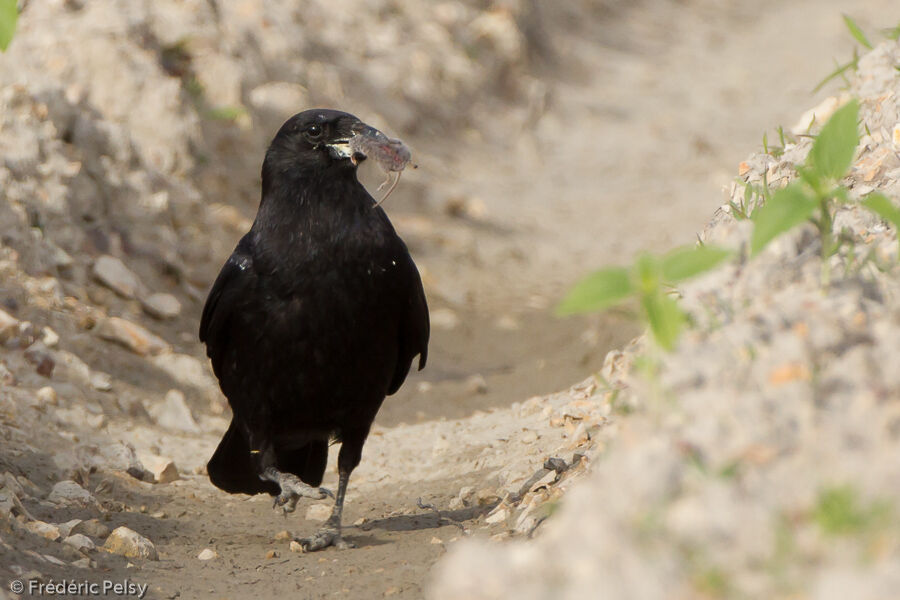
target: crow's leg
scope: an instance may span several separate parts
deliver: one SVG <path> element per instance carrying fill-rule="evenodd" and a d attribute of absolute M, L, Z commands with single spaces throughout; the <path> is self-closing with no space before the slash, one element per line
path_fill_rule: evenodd
<path fill-rule="evenodd" d="M 257 435 L 251 431 L 247 432 L 251 450 L 251 455 L 256 462 L 257 472 L 262 480 L 274 482 L 280 487 L 281 493 L 276 497 L 273 507 L 281 506 L 285 513 L 294 512 L 299 497 L 307 497 L 315 499 L 320 499 L 327 496 L 334 497 L 328 489 L 313 487 L 303 482 L 295 474 L 278 471 L 276 464 L 276 454 L 273 444 L 262 436 Z"/>
<path fill-rule="evenodd" d="M 260 479 L 274 482 L 280 486 L 281 492 L 275 499 L 273 507 L 281 506 L 285 513 L 293 512 L 300 497 L 306 497 L 316 499 L 321 499 L 327 496 L 334 497 L 333 493 L 325 488 L 310 486 L 302 481 L 295 475 L 278 471 L 275 467 L 267 467 L 262 472 Z"/>
<path fill-rule="evenodd" d="M 342 443 L 338 459 L 339 481 L 337 493 L 332 513 L 321 528 L 313 535 L 309 537 L 296 539 L 301 545 L 304 551 L 308 552 L 320 550 L 330 546 L 334 546 L 339 549 L 355 548 L 354 544 L 343 539 L 341 535 L 341 521 L 345 495 L 351 472 L 360 463 L 362 448 L 369 429 L 362 431 L 342 432 Z"/>

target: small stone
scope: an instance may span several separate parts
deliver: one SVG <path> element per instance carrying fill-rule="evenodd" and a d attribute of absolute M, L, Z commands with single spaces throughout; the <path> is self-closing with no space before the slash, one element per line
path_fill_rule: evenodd
<path fill-rule="evenodd" d="M 272 550 L 267 551 L 265 557 L 267 559 L 271 559 L 278 558 L 279 554 L 276 550 L 272 549 Z"/>
<path fill-rule="evenodd" d="M 80 568 L 96 568 L 96 563 L 89 558 L 85 557 L 74 561 L 70 563 L 73 566 Z"/>
<path fill-rule="evenodd" d="M 163 402 L 154 404 L 147 407 L 147 411 L 159 426 L 169 429 L 191 433 L 199 433 L 200 429 L 187 405 L 184 394 L 176 389 L 171 389 L 166 394 Z"/>
<path fill-rule="evenodd" d="M 430 541 L 431 544 L 443 544 L 443 540 L 435 536 L 433 536 Z"/>
<path fill-rule="evenodd" d="M 304 551 L 302 545 L 298 542 L 294 540 L 293 539 L 290 543 L 289 547 L 291 552 L 299 553 L 303 553 Z"/>
<path fill-rule="evenodd" d="M 158 554 L 156 549 L 150 540 L 136 532 L 124 526 L 114 529 L 107 539 L 103 547 L 108 552 L 125 556 L 131 558 L 140 558 L 152 560 L 158 560 Z"/>
<path fill-rule="evenodd" d="M 96 550 L 96 546 L 90 538 L 83 534 L 73 534 L 66 537 L 62 542 L 82 552 L 90 552 Z"/>
<path fill-rule="evenodd" d="M 17 383 L 17 379 L 14 374 L 10 371 L 4 361 L 0 361 L 0 383 L 9 386 L 15 386 Z"/>
<path fill-rule="evenodd" d="M 213 549 L 206 548 L 200 552 L 197 557 L 199 560 L 206 561 L 214 559 L 218 557 L 218 555 Z"/>
<path fill-rule="evenodd" d="M 142 307 L 146 313 L 155 318 L 163 320 L 176 318 L 181 312 L 182 308 L 181 304 L 176 297 L 171 294 L 165 293 L 155 293 L 141 300 Z"/>
<path fill-rule="evenodd" d="M 45 326 L 42 330 L 41 340 L 46 347 L 52 348 L 58 345 L 60 338 L 58 334 L 51 328 Z"/>
<path fill-rule="evenodd" d="M 65 480 L 59 482 L 54 485 L 47 499 L 50 503 L 66 506 L 81 506 L 96 505 L 97 501 L 90 493 L 73 480 Z"/>
<path fill-rule="evenodd" d="M 152 475 L 155 483 L 163 484 L 178 480 L 180 477 L 178 470 L 174 462 L 171 458 L 153 455 L 140 455 L 140 460 L 143 465 Z"/>
<path fill-rule="evenodd" d="M 392 587 L 387 588 L 383 594 L 385 596 L 392 596 L 397 594 L 401 591 L 399 587 L 395 586 L 390 586 Z"/>
<path fill-rule="evenodd" d="M 41 557 L 44 560 L 52 564 L 59 566 L 67 566 L 67 564 L 62 560 L 52 555 L 46 554 L 42 554 Z"/>
<path fill-rule="evenodd" d="M 102 255 L 94 262 L 93 269 L 93 276 L 102 284 L 111 289 L 120 295 L 127 298 L 133 298 L 139 287 L 139 281 L 136 275 L 119 259 L 115 257 L 107 255 Z"/>
<path fill-rule="evenodd" d="M 306 513 L 306 519 L 312 521 L 325 521 L 331 516 L 331 507 L 326 504 L 313 504 L 308 509 Z"/>
<path fill-rule="evenodd" d="M 2 344 L 18 334 L 19 328 L 19 321 L 4 311 L 0 309 L 0 344 Z"/>
<path fill-rule="evenodd" d="M 99 372 L 91 372 L 89 380 L 90 384 L 95 390 L 102 391 L 110 391 L 112 388 L 112 376 L 106 373 L 97 371 Z"/>
<path fill-rule="evenodd" d="M 36 397 L 42 404 L 56 406 L 58 402 L 58 396 L 56 390 L 52 387 L 46 386 L 37 390 Z"/>
<path fill-rule="evenodd" d="M 460 510 L 465 508 L 465 504 L 459 497 L 453 497 L 450 501 L 448 506 L 450 510 Z"/>
<path fill-rule="evenodd" d="M 291 540 L 293 537 L 290 532 L 286 530 L 283 530 L 275 534 L 273 540 L 277 542 L 281 542 Z"/>
<path fill-rule="evenodd" d="M 581 422 L 576 426 L 570 436 L 570 443 L 568 444 L 569 448 L 575 448 L 590 440 L 590 435 L 586 427 L 585 423 Z"/>
<path fill-rule="evenodd" d="M 466 378 L 465 387 L 466 392 L 470 393 L 485 394 L 488 390 L 488 385 L 484 377 L 480 374 L 476 374 Z"/>
<path fill-rule="evenodd" d="M 91 520 L 82 521 L 74 525 L 71 529 L 70 535 L 72 534 L 81 533 L 96 539 L 102 539 L 110 535 L 110 529 L 104 524 L 97 519 L 89 519 Z"/>
<path fill-rule="evenodd" d="M 25 528 L 29 531 L 35 534 L 45 538 L 51 541 L 57 541 L 61 536 L 60 532 L 58 527 L 52 524 L 41 521 L 30 521 L 25 524 Z"/>
<path fill-rule="evenodd" d="M 141 326 L 119 317 L 109 317 L 100 322 L 96 329 L 96 333 L 100 338 L 117 343 L 137 354 L 142 356 L 155 355 L 170 351 L 171 347 L 167 342 Z"/>
<path fill-rule="evenodd" d="M 486 517 L 485 522 L 489 524 L 495 524 L 503 522 L 508 518 L 508 512 L 506 508 L 501 506 L 497 508 L 493 511 Z"/>
<path fill-rule="evenodd" d="M 190 355 L 175 353 L 167 353 L 155 357 L 151 359 L 154 366 L 164 371 L 178 383 L 187 386 L 203 389 L 211 387 L 217 387 L 216 381 L 208 374 L 207 367 L 196 358 Z"/>
<path fill-rule="evenodd" d="M 486 506 L 499 501 L 500 499 L 496 491 L 491 488 L 484 488 L 475 493 L 475 501 L 480 506 Z"/>
<path fill-rule="evenodd" d="M 72 531 L 74 527 L 83 521 L 79 519 L 74 519 L 57 525 L 60 531 L 61 536 L 65 538 L 66 537 L 70 536 Z"/>
<path fill-rule="evenodd" d="M 43 343 L 34 343 L 26 350 L 24 354 L 26 361 L 35 366 L 37 373 L 45 377 L 51 377 L 56 364 L 50 352 Z"/>

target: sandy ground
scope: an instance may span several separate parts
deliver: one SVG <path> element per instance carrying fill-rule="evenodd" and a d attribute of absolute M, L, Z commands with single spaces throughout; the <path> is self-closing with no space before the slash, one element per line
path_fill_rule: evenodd
<path fill-rule="evenodd" d="M 187 475 L 182 481 L 164 486 L 117 480 L 104 499 L 122 504 L 123 511 L 108 513 L 111 525 L 127 524 L 144 532 L 157 546 L 162 560 L 128 568 L 125 561 L 105 556 L 89 579 L 128 577 L 150 585 L 152 598 L 230 598 L 423 597 L 430 568 L 461 529 L 416 506 L 417 496 L 445 511 L 463 486 L 495 487 L 505 450 L 497 446 L 501 424 L 460 421 L 456 430 L 475 432 L 463 442 L 453 435 L 454 420 L 566 387 L 599 366 L 607 350 L 626 342 L 635 328 L 618 317 L 558 320 L 548 311 L 572 281 L 591 268 L 626 261 L 639 249 L 662 250 L 691 240 L 723 198 L 718 190 L 732 180 L 738 160 L 760 144 L 762 132 L 784 124 L 818 100 L 809 91 L 832 68 L 831 57 L 848 58 L 852 44 L 839 16 L 848 9 L 868 32 L 888 24 L 893 2 L 874 0 L 849 6 L 836 0 L 798 0 L 725 7 L 716 2 L 640 2 L 581 25 L 581 35 L 557 42 L 558 64 L 550 65 L 531 111 L 522 114 L 521 135 L 491 129 L 471 133 L 464 147 L 436 153 L 406 175 L 387 208 L 422 266 L 436 310 L 451 311 L 456 318 L 436 318 L 429 366 L 386 403 L 350 489 L 344 523 L 366 520 L 345 532 L 360 548 L 306 555 L 290 553 L 287 542 L 273 540 L 281 529 L 302 535 L 313 531 L 316 523 L 303 519 L 308 503 L 286 518 L 273 511 L 268 498 L 231 497 L 211 487 L 203 475 Z M 203 463 L 217 442 L 213 435 L 177 436 L 156 430 L 123 429 L 118 434 L 169 453 L 186 474 Z M 464 527 L 483 536 L 503 532 L 503 524 L 485 524 L 489 503 L 451 513 Z M 418 205 L 413 193 L 428 186 L 463 198 L 463 216 L 446 206 Z M 7 458 L 7 469 L 28 462 L 33 482 L 51 478 L 52 457 L 27 453 Z M 563 440 L 541 433 L 530 459 L 555 452 Z M 71 569 L 30 563 L 25 565 L 56 577 L 72 576 Z M 203 548 L 216 549 L 220 558 L 204 563 L 195 558 Z M 497 419 L 515 431 L 514 413 L 497 412 Z M 436 232 L 445 236 L 445 245 L 425 244 Z M 489 468 L 472 458 L 495 455 Z M 516 463 L 517 475 L 527 473 L 529 465 Z"/>

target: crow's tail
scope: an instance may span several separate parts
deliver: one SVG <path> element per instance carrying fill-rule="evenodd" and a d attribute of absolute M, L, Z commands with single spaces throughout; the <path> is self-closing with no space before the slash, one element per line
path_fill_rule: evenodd
<path fill-rule="evenodd" d="M 252 494 L 267 493 L 277 496 L 280 492 L 278 484 L 260 479 L 246 439 L 233 420 L 206 468 L 212 483 L 226 492 Z M 303 482 L 315 487 L 320 485 L 324 474 L 327 458 L 328 447 L 326 441 L 315 441 L 295 449 L 278 451 L 276 455 L 276 467 L 279 471 L 296 474 Z"/>

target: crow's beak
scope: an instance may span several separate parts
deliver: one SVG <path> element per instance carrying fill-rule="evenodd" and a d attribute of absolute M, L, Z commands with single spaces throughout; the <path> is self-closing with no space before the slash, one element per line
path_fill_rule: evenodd
<path fill-rule="evenodd" d="M 350 138 L 341 139 L 335 140 L 325 145 L 328 147 L 332 157 L 336 159 L 344 159 L 351 158 L 353 152 L 350 145 Z"/>
<path fill-rule="evenodd" d="M 354 164 L 359 162 L 365 158 L 364 154 L 360 154 L 357 148 L 350 144 L 354 137 L 361 135 L 366 136 L 373 136 L 381 132 L 356 119 L 346 119 L 340 122 L 338 128 L 339 137 L 326 144 L 333 158 L 338 159 L 352 159 Z"/>

